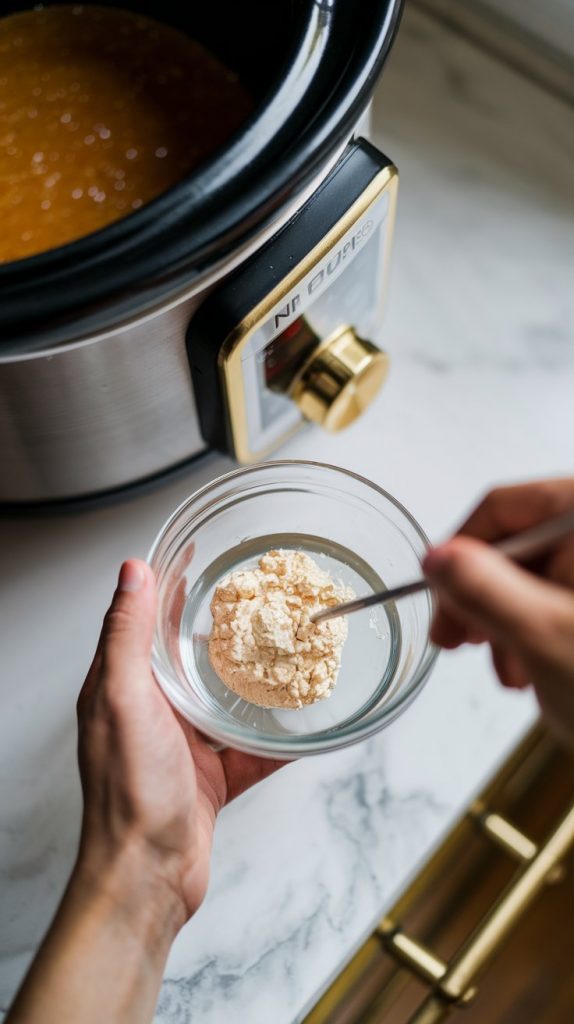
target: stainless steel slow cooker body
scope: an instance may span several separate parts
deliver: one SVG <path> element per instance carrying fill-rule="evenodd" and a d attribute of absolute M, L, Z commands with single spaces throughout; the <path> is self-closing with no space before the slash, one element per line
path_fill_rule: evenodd
<path fill-rule="evenodd" d="M 265 1 L 182 5 L 165 0 L 161 3 L 120 3 L 186 29 L 237 72 L 259 101 L 253 115 L 221 152 L 174 188 L 124 220 L 58 249 L 0 267 L 0 502 L 5 506 L 67 501 L 110 493 L 157 477 L 184 464 L 213 443 L 229 449 L 245 461 L 265 453 L 296 428 L 301 415 L 288 416 L 289 397 L 265 398 L 272 443 L 261 446 L 250 439 L 245 406 L 253 405 L 243 373 L 263 358 L 253 344 L 258 332 L 271 342 L 270 324 L 275 318 L 283 340 L 302 322 L 294 282 L 319 280 L 311 271 L 323 259 L 321 291 L 325 291 L 331 266 L 345 272 L 364 242 L 382 264 L 387 260 L 397 178 L 389 162 L 366 144 L 350 141 L 363 131 L 370 96 L 398 25 L 401 0 L 282 0 L 273 5 L 273 22 Z M 237 306 L 240 325 L 218 323 L 220 310 L 234 315 L 234 301 L 254 267 L 258 289 L 250 296 L 251 307 Z M 361 361 L 365 352 L 347 337 L 344 359 Z M 329 319 L 327 291 L 318 319 Z M 284 269 L 270 264 L 275 252 L 282 253 Z M 30 5 L 10 3 L 10 11 Z"/>

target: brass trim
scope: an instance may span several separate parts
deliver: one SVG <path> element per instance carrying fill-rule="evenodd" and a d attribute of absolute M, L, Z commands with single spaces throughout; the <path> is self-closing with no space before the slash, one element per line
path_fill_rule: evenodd
<path fill-rule="evenodd" d="M 480 800 L 470 807 L 469 817 L 474 820 L 481 831 L 487 836 L 501 849 L 520 862 L 533 860 L 538 851 L 538 846 L 505 818 L 496 813 L 489 812 Z M 564 875 L 564 871 L 561 865 L 557 864 L 551 871 L 546 880 L 548 884 L 554 884 L 561 881 Z"/>
<path fill-rule="evenodd" d="M 300 409 L 306 419 L 321 425 L 330 432 L 337 432 L 355 420 L 371 403 L 381 390 L 388 372 L 389 356 L 370 342 L 358 337 L 352 327 L 341 325 L 314 349 L 293 381 L 287 393 Z"/>
<path fill-rule="evenodd" d="M 446 974 L 448 966 L 444 961 L 437 957 L 423 944 L 408 936 L 389 918 L 385 918 L 376 929 L 376 934 L 380 935 L 383 940 L 385 948 L 398 962 L 407 967 L 421 980 L 431 984 L 439 983 Z"/>
<path fill-rule="evenodd" d="M 538 725 L 527 736 L 455 827 L 442 845 L 305 1019 L 305 1024 L 345 1023 L 382 1024 L 395 1000 L 403 990 L 410 975 L 429 987 L 428 994 L 407 1024 L 439 1024 L 476 996 L 476 981 L 547 883 L 557 880 L 563 874 L 561 863 L 574 844 L 574 805 L 568 808 L 539 847 L 501 813 L 490 809 L 494 803 L 503 811 L 524 799 L 541 769 L 545 769 L 556 755 L 556 746 Z M 418 921 L 421 896 L 439 883 L 448 867 L 468 843 L 469 836 L 476 827 L 494 845 L 519 862 L 510 882 L 447 964 L 423 943 L 403 931 L 401 921 L 415 910 L 414 922 Z M 375 939 L 389 957 L 376 953 Z M 356 995 L 368 990 L 368 996 L 361 1001 Z"/>
<path fill-rule="evenodd" d="M 325 236 L 233 330 L 223 342 L 218 357 L 218 365 L 222 389 L 224 393 L 234 451 L 237 458 L 241 463 L 248 464 L 264 458 L 276 447 L 277 442 L 261 450 L 253 451 L 249 445 L 248 425 L 241 367 L 241 354 L 250 337 L 266 320 L 283 295 L 290 291 L 338 241 L 384 192 L 389 191 L 389 206 L 384 253 L 384 279 L 381 286 L 381 306 L 384 301 L 388 279 L 389 255 L 394 229 L 398 183 L 398 171 L 394 165 L 388 165 L 379 172 L 356 201 Z M 284 434 L 281 443 L 297 433 L 302 424 L 298 424 Z"/>
<path fill-rule="evenodd" d="M 495 799 L 498 805 L 502 800 L 502 810 L 506 808 L 509 790 L 516 786 L 516 780 L 524 776 L 523 788 L 528 788 L 533 778 L 547 759 L 553 747 L 552 742 L 540 726 L 535 726 L 523 739 L 483 790 L 479 798 L 483 807 L 488 807 Z M 468 817 L 465 813 L 454 826 L 447 839 L 438 849 L 396 903 L 389 913 L 396 920 L 401 920 L 410 907 L 443 873 L 450 856 L 450 850 L 459 843 L 467 828 Z M 477 801 L 471 806 L 476 806 Z"/>
<path fill-rule="evenodd" d="M 481 831 L 486 835 L 497 845 L 511 856 L 520 861 L 529 861 L 534 858 L 538 850 L 537 845 L 515 827 L 507 819 L 496 813 L 489 812 L 479 801 L 471 807 L 469 814 L 476 822 Z"/>
<path fill-rule="evenodd" d="M 449 1017 L 456 1006 L 465 1003 L 474 993 L 470 987 L 493 959 L 510 932 L 522 917 L 574 842 L 574 805 L 566 813 L 550 836 L 532 859 L 519 873 L 484 918 L 461 951 L 454 957 L 447 971 L 436 987 L 410 1019 L 407 1024 L 440 1024 Z"/>
<path fill-rule="evenodd" d="M 437 995 L 431 995 L 419 1009 L 407 1024 L 440 1024 L 450 1016 L 453 1008 Z"/>
<path fill-rule="evenodd" d="M 469 986 L 475 980 L 498 950 L 510 931 L 528 908 L 545 884 L 548 876 L 560 862 L 574 843 L 574 805 L 566 813 L 532 860 L 519 871 L 517 876 L 486 915 L 465 946 L 454 958 L 447 973 L 440 983 L 439 994 L 446 1000 L 457 1001 L 463 998 Z"/>

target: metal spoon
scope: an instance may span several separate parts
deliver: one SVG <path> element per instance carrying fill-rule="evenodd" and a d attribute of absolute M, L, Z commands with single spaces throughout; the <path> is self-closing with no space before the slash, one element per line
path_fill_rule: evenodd
<path fill-rule="evenodd" d="M 521 532 L 492 545 L 498 551 L 507 557 L 516 561 L 529 560 L 547 551 L 574 531 L 574 510 L 547 521 L 530 529 Z M 359 611 L 377 604 L 387 603 L 430 588 L 432 583 L 422 577 L 421 579 L 344 603 L 327 608 L 312 616 L 311 621 L 315 623 L 327 621 L 333 618 Z"/>

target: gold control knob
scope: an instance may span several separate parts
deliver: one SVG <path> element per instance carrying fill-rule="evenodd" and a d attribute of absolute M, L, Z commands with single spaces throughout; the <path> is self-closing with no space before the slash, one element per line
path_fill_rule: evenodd
<path fill-rule="evenodd" d="M 358 337 L 352 327 L 343 326 L 319 344 L 302 368 L 291 386 L 290 397 L 295 401 L 305 418 L 321 425 L 329 431 L 335 432 L 351 424 L 368 407 L 379 391 L 388 372 L 389 360 L 387 355 L 370 342 Z"/>

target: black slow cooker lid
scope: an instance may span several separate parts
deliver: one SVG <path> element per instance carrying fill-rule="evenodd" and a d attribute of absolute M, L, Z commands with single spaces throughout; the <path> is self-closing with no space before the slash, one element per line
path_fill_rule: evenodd
<path fill-rule="evenodd" d="M 75 317 L 88 307 L 115 299 L 127 291 L 138 292 L 152 281 L 154 298 L 173 290 L 183 278 L 188 281 L 246 240 L 307 184 L 342 143 L 368 101 L 397 29 L 402 0 L 274 0 L 250 0 L 186 4 L 173 0 L 103 2 L 108 6 L 131 8 L 182 28 L 206 45 L 237 72 L 260 101 L 256 111 L 226 147 L 180 183 L 133 214 L 101 230 L 62 247 L 0 266 L 0 339 L 4 352 L 13 351 L 19 337 L 27 350 L 43 344 L 37 328 Z M 31 4 L 12 2 L 1 13 L 25 9 Z"/>

